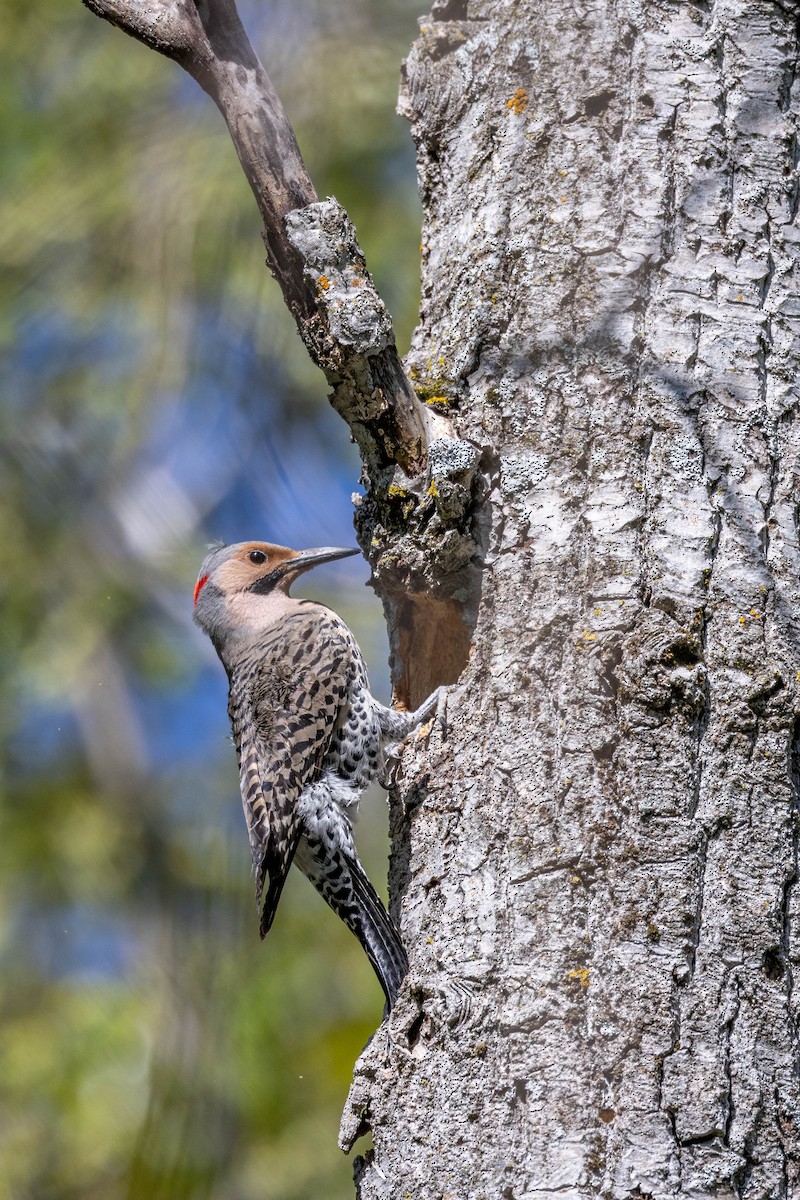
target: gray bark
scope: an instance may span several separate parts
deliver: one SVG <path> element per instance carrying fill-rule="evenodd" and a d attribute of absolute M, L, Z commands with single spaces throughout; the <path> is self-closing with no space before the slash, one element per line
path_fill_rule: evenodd
<path fill-rule="evenodd" d="M 798 1003 L 792 975 L 798 968 L 799 633 L 798 374 L 800 355 L 798 131 L 800 18 L 795 4 L 758 0 L 497 3 L 493 0 L 440 0 L 408 59 L 402 105 L 416 136 L 425 211 L 422 314 L 408 366 L 420 396 L 455 437 L 479 449 L 487 492 L 471 531 L 484 564 L 469 663 L 449 703 L 447 731 L 406 750 L 403 801 L 394 805 L 394 895 L 412 967 L 404 998 L 361 1057 L 341 1132 L 344 1146 L 371 1128 L 375 1147 L 356 1163 L 360 1200 L 734 1197 L 769 1200 L 800 1195 Z M 405 645 L 412 673 L 429 650 Z"/>

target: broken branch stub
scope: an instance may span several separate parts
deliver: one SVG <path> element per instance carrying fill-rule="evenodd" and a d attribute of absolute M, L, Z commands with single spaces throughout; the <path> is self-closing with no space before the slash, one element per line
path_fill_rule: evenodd
<path fill-rule="evenodd" d="M 367 464 L 377 448 L 378 466 L 396 461 L 408 475 L 417 475 L 425 465 L 425 431 L 418 403 L 396 353 L 391 318 L 370 277 L 353 226 L 340 204 L 333 197 L 286 214 L 285 223 L 289 242 L 302 263 L 304 275 L 316 294 L 315 312 L 298 323 L 303 340 L 334 389 L 331 401 L 352 429 Z"/>
<path fill-rule="evenodd" d="M 390 318 L 370 278 L 351 223 L 335 199 L 319 202 L 282 105 L 241 23 L 234 0 L 82 0 L 89 9 L 138 40 L 179 63 L 213 99 L 222 114 L 262 216 L 268 264 L 295 319 L 304 344 L 333 389 L 333 404 L 350 426 L 371 482 L 378 483 L 396 463 L 412 478 L 426 470 L 426 433 L 423 414 L 398 357 Z"/>

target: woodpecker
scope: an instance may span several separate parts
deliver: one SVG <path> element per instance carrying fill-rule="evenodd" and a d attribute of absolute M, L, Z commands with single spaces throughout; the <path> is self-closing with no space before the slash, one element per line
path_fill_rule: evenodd
<path fill-rule="evenodd" d="M 413 713 L 386 708 L 371 695 L 365 663 L 351 631 L 339 616 L 320 603 L 292 597 L 289 590 L 297 577 L 314 566 L 359 553 L 355 549 L 325 548 L 297 551 L 258 540 L 214 547 L 203 561 L 194 590 L 194 620 L 210 637 L 230 681 L 228 710 L 238 762 L 241 793 L 254 864 L 261 937 L 269 932 L 289 869 L 294 862 L 359 939 L 377 975 L 391 1010 L 407 968 L 407 957 L 397 931 L 359 861 L 352 833 L 361 793 L 374 778 L 383 778 L 390 749 L 433 714 L 445 690 L 440 688 Z"/>

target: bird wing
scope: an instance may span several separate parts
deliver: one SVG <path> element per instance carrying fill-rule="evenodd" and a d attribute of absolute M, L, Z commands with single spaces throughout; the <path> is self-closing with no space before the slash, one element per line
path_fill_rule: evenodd
<path fill-rule="evenodd" d="M 297 814 L 297 804 L 303 789 L 321 775 L 323 761 L 332 735 L 344 717 L 354 666 L 347 632 L 333 614 L 320 619 L 318 608 L 292 615 L 274 626 L 258 640 L 231 680 L 230 713 L 239 764 L 241 794 L 256 874 L 256 896 L 259 907 L 267 884 L 261 919 L 261 937 L 268 933 L 301 832 Z"/>

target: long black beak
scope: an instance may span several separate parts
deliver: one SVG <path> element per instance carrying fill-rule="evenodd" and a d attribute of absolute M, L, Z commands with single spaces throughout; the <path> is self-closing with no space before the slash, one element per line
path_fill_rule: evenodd
<path fill-rule="evenodd" d="M 320 564 L 352 556 L 361 553 L 358 549 L 325 547 L 302 551 L 299 555 L 288 561 L 278 568 L 282 574 L 302 572 Z"/>
<path fill-rule="evenodd" d="M 293 578 L 313 567 L 320 564 L 355 555 L 360 553 L 358 549 L 324 547 L 304 551 L 280 564 L 267 575 L 256 581 L 248 590 L 255 593 L 264 594 L 268 592 L 281 580 L 287 577 Z"/>

